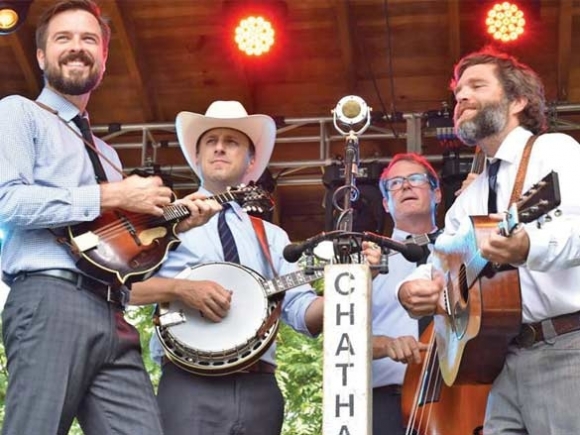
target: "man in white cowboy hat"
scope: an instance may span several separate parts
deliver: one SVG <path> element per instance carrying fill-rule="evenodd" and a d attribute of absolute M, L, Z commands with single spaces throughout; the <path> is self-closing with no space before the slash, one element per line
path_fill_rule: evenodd
<path fill-rule="evenodd" d="M 249 297 L 248 289 L 227 289 L 220 284 L 234 268 L 231 263 L 222 263 L 222 276 L 182 279 L 173 278 L 188 266 L 195 276 L 195 266 L 218 262 L 235 261 L 269 279 L 297 271 L 297 266 L 285 261 L 282 254 L 284 247 L 289 244 L 288 236 L 282 229 L 268 222 L 263 222 L 272 264 L 267 259 L 250 218 L 237 203 L 231 202 L 222 212 L 235 242 L 238 260 L 228 259 L 221 235 L 221 217 L 215 216 L 205 225 L 180 234 L 182 244 L 171 253 L 157 276 L 134 287 L 131 302 L 137 304 L 177 301 L 203 316 L 204 331 L 213 334 L 212 325 L 225 325 L 232 320 L 241 298 Z M 207 376 L 191 373 L 190 367 L 173 358 L 164 358 L 158 396 L 165 434 L 175 435 L 235 434 L 276 435 L 280 433 L 283 421 L 284 401 L 275 377 L 274 343 L 265 352 L 258 361 L 233 374 Z M 234 101 L 216 101 L 211 104 L 204 115 L 188 112 L 179 113 L 176 120 L 177 135 L 185 157 L 201 181 L 200 193 L 210 195 L 222 194 L 230 187 L 258 179 L 267 166 L 274 146 L 276 130 L 273 119 L 265 115 L 248 115 L 241 103 Z M 303 285 L 286 291 L 282 302 L 281 319 L 298 331 L 308 335 L 318 334 L 322 328 L 322 298 L 317 296 L 309 285 Z M 165 352 L 156 336 L 151 345 L 153 357 L 161 360 Z M 224 331 L 225 336 L 233 335 L 238 331 Z"/>

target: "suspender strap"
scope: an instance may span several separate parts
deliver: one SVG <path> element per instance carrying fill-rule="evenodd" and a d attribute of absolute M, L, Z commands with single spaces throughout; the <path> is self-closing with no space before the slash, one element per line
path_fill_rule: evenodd
<path fill-rule="evenodd" d="M 516 177 L 509 204 L 510 205 L 516 202 L 521 196 L 527 168 L 531 154 L 532 148 L 535 141 L 539 136 L 537 135 L 532 135 L 528 140 L 524 149 L 521 160 Z"/>
<path fill-rule="evenodd" d="M 253 226 L 264 255 L 271 267 L 274 277 L 278 276 L 273 264 L 270 251 L 268 245 L 264 224 L 262 219 L 252 216 L 250 216 Z M 266 320 L 257 332 L 257 336 L 263 336 L 277 321 L 281 313 L 283 296 L 277 301 L 276 307 L 272 311 Z"/>
<path fill-rule="evenodd" d="M 46 105 L 38 101 L 35 101 L 36 104 L 43 109 L 48 111 L 52 113 L 58 117 L 68 129 L 81 139 L 87 148 L 95 153 L 106 162 L 112 168 L 117 172 L 124 178 L 127 177 L 121 168 L 120 168 L 106 156 L 102 153 L 92 144 L 88 142 L 85 138 L 69 125 L 69 123 L 59 115 L 57 111 Z M 89 153 L 90 156 L 90 150 Z"/>
<path fill-rule="evenodd" d="M 263 253 L 269 264 L 273 273 L 274 278 L 278 276 L 272 260 L 271 255 L 268 244 L 267 237 L 263 220 L 259 218 L 254 216 L 250 216 L 250 218 Z"/>

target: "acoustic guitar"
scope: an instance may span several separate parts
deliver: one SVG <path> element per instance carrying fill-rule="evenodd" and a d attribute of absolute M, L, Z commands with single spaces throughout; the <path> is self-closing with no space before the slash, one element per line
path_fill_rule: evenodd
<path fill-rule="evenodd" d="M 169 249 L 175 249 L 179 243 L 175 230 L 178 223 L 191 215 L 189 209 L 180 203 L 165 206 L 161 217 L 124 211 L 118 209 L 105 212 L 94 221 L 71 226 L 67 230 L 71 252 L 77 260 L 77 267 L 90 276 L 108 282 L 116 282 L 120 284 L 127 284 L 146 279 L 158 269 L 166 258 Z M 253 183 L 231 188 L 227 191 L 207 198 L 214 200 L 221 204 L 232 201 L 239 203 L 248 212 L 262 212 L 272 210 L 274 203 L 270 195 Z"/>
<path fill-rule="evenodd" d="M 435 330 L 439 363 L 442 376 L 447 385 L 459 384 L 492 383 L 502 368 L 509 343 L 518 334 L 521 323 L 521 300 L 518 269 L 510 267 L 504 268 L 490 263 L 479 253 L 477 240 L 488 235 L 498 227 L 498 223 L 485 216 L 471 216 L 453 237 L 439 237 L 433 251 L 434 267 L 443 272 L 447 284 L 434 317 Z M 511 206 L 504 219 L 499 225 L 500 233 L 508 238 L 519 224 L 532 222 L 560 205 L 560 197 L 557 173 L 552 171 Z"/>

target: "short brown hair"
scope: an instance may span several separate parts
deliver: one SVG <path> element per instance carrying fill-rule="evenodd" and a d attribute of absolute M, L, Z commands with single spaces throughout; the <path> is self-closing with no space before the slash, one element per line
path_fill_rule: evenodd
<path fill-rule="evenodd" d="M 39 19 L 36 30 L 36 44 L 38 49 L 45 50 L 47 39 L 47 29 L 52 18 L 61 13 L 71 10 L 83 10 L 92 14 L 97 20 L 101 29 L 105 54 L 108 52 L 108 47 L 110 39 L 111 31 L 107 21 L 101 14 L 99 6 L 91 0 L 61 0 L 56 2 L 43 12 Z"/>
<path fill-rule="evenodd" d="M 515 57 L 498 51 L 489 45 L 481 50 L 467 55 L 458 62 L 454 69 L 454 76 L 450 85 L 451 90 L 454 91 L 460 78 L 468 67 L 483 64 L 494 64 L 497 77 L 501 84 L 508 101 L 512 102 L 519 98 L 526 98 L 528 103 L 519 116 L 520 124 L 535 134 L 540 133 L 547 128 L 545 109 L 544 87 L 540 78 L 530 67 L 518 61 Z"/>

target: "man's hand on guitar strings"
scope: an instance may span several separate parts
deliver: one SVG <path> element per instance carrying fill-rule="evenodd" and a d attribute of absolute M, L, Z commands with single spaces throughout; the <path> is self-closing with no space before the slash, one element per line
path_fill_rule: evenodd
<path fill-rule="evenodd" d="M 485 238 L 480 242 L 479 247 L 482 257 L 493 263 L 500 264 L 504 264 L 519 265 L 524 264 L 528 257 L 530 246 L 530 240 L 524 226 L 518 226 L 509 237 L 502 235 L 499 229 L 495 232 L 490 233 L 489 237 Z"/>
<path fill-rule="evenodd" d="M 176 296 L 185 304 L 199 311 L 202 316 L 206 319 L 217 323 L 226 317 L 231 307 L 232 291 L 225 289 L 216 282 L 207 280 L 195 280 L 179 279 L 176 288 Z"/>
<path fill-rule="evenodd" d="M 169 205 L 172 200 L 172 193 L 171 189 L 163 185 L 162 179 L 156 176 L 146 177 L 141 177 L 137 175 L 132 175 L 118 182 L 100 183 L 101 199 L 101 211 L 104 211 L 116 208 L 137 213 L 149 214 L 157 216 L 163 216 L 163 207 Z"/>
<path fill-rule="evenodd" d="M 445 281 L 443 275 L 436 270 L 432 279 L 416 279 L 403 283 L 399 289 L 398 297 L 401 304 L 413 317 L 420 317 L 433 314 L 435 311 L 442 291 L 445 285 Z"/>
<path fill-rule="evenodd" d="M 179 203 L 185 205 L 189 210 L 191 214 L 189 217 L 179 223 L 176 227 L 176 232 L 184 232 L 195 227 L 203 225 L 213 216 L 220 211 L 221 211 L 222 207 L 218 202 L 212 199 L 210 200 L 205 200 L 206 196 L 196 192 L 176 201 L 175 203 Z"/>

